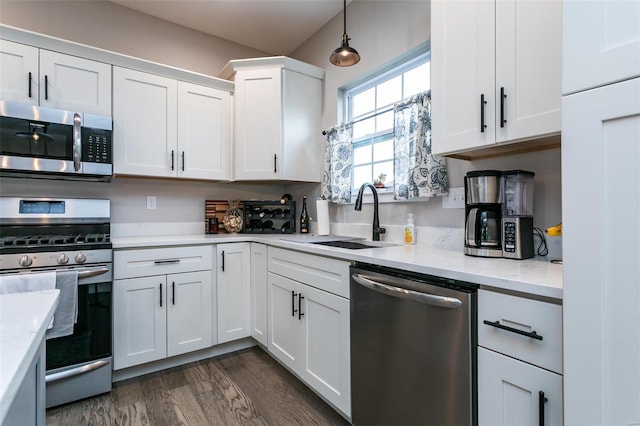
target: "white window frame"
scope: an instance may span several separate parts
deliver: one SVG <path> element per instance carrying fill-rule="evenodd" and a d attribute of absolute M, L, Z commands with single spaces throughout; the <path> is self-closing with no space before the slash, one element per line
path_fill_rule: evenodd
<path fill-rule="evenodd" d="M 363 92 L 402 74 L 426 62 L 430 62 L 430 54 L 429 43 L 425 43 L 417 48 L 413 49 L 390 63 L 377 72 L 369 74 L 365 78 L 344 87 L 340 90 L 339 103 L 339 111 L 341 111 L 343 122 L 351 122 L 353 110 L 353 97 L 358 94 Z M 393 177 L 388 175 L 385 188 L 378 188 L 377 191 L 381 202 L 389 202 L 393 201 Z M 362 144 L 365 140 L 374 141 L 382 139 L 381 137 L 390 134 L 393 138 L 393 129 L 390 131 L 381 131 L 353 141 L 353 145 Z M 380 106 L 375 112 L 361 116 L 357 120 L 364 119 L 381 113 L 389 109 L 393 109 L 393 105 Z M 352 201 L 355 201 L 359 187 L 354 187 L 352 190 Z M 372 198 L 369 191 L 366 191 L 365 202 L 370 201 Z M 372 160 L 372 166 L 377 162 Z M 352 172 L 352 180 L 355 173 Z"/>

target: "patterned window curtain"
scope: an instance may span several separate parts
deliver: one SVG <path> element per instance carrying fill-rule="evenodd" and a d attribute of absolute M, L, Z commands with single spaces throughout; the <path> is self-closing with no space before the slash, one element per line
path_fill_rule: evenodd
<path fill-rule="evenodd" d="M 325 148 L 324 170 L 321 191 L 322 196 L 328 200 L 337 203 L 342 204 L 351 202 L 352 170 L 353 159 L 352 138 L 352 124 L 344 124 L 333 127 L 328 132 Z"/>
<path fill-rule="evenodd" d="M 447 194 L 449 185 L 446 163 L 445 159 L 431 154 L 431 101 L 430 90 L 423 93 L 416 95 L 407 101 L 394 105 L 394 148 L 395 152 L 394 169 L 394 199 L 400 200 L 418 197 L 432 197 Z"/>

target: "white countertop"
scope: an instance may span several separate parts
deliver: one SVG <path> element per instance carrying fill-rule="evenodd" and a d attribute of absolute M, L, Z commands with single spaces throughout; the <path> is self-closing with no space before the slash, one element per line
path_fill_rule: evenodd
<path fill-rule="evenodd" d="M 45 336 L 46 330 L 58 304 L 59 289 L 0 295 L 0 422 L 1 424 L 31 363 L 37 355 L 41 343 Z"/>
<path fill-rule="evenodd" d="M 337 239 L 333 237 L 314 237 L 297 234 L 283 235 L 221 234 L 201 235 L 121 237 L 112 238 L 113 249 L 125 249 L 179 245 L 213 244 L 244 241 L 264 243 L 273 246 L 342 259 L 373 264 L 480 284 L 481 288 L 505 290 L 554 299 L 562 299 L 562 265 L 556 264 L 541 260 L 518 260 L 498 258 L 482 258 L 467 256 L 460 250 L 454 250 L 425 245 L 399 245 L 366 249 L 351 250 L 313 244 L 309 244 L 319 239 Z"/>

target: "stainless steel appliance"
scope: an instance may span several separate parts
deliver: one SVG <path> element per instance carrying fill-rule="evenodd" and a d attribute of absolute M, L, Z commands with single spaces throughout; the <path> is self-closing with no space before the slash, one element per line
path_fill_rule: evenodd
<path fill-rule="evenodd" d="M 533 234 L 534 236 L 533 215 L 534 173 L 520 170 L 512 170 L 502 172 L 502 243 L 503 257 L 515 259 L 527 259 L 535 256 Z"/>
<path fill-rule="evenodd" d="M 501 214 L 502 210 L 501 197 L 501 178 L 502 172 L 493 170 L 485 170 L 483 171 L 472 171 L 467 173 L 464 180 L 465 192 L 465 242 L 464 253 L 468 255 L 486 257 L 502 257 L 501 236 Z"/>
<path fill-rule="evenodd" d="M 110 240 L 110 200 L 70 199 L 55 199 L 47 198 L 29 199 L 0 197 L 0 274 L 26 274 L 48 271 L 78 270 L 77 319 L 71 335 L 47 339 L 46 344 L 46 406 L 50 407 L 110 391 L 112 374 L 112 248 Z"/>
<path fill-rule="evenodd" d="M 477 286 L 444 278 L 421 275 L 373 265 L 357 263 L 351 270 L 351 359 L 352 421 L 354 425 L 472 425 L 477 423 L 476 393 L 477 313 Z"/>
<path fill-rule="evenodd" d="M 12 102 L 0 101 L 0 175 L 14 177 L 51 178 L 77 180 L 110 181 L 113 173 L 112 156 L 112 118 L 108 117 L 34 106 Z"/>

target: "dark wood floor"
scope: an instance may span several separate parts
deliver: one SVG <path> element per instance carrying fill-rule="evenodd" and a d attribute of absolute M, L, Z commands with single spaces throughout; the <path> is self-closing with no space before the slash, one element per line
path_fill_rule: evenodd
<path fill-rule="evenodd" d="M 110 393 L 47 410 L 47 426 L 93 425 L 186 425 L 190 426 L 209 425 L 349 425 L 346 421 L 322 400 L 261 349 L 255 347 L 246 350 L 204 361 L 197 362 L 132 379 L 116 383 Z"/>

